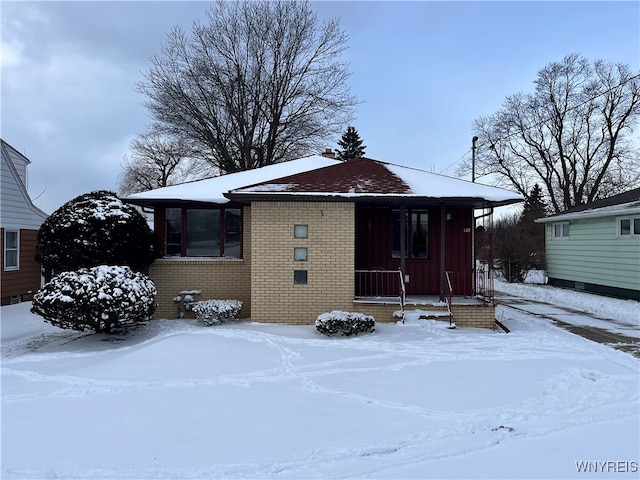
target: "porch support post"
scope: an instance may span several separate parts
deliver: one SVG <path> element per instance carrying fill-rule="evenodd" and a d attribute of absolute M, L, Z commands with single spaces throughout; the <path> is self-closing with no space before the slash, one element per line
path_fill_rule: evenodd
<path fill-rule="evenodd" d="M 400 206 L 400 267 L 402 274 L 402 280 L 404 284 L 404 280 L 405 282 L 406 268 L 406 227 L 405 210 L 405 206 L 403 202 Z"/>
<path fill-rule="evenodd" d="M 445 242 L 446 238 L 445 234 L 446 220 L 446 206 L 443 202 L 440 205 L 440 244 L 439 259 L 440 281 L 440 301 L 443 302 L 445 301 L 445 284 L 446 280 L 445 275 Z"/>

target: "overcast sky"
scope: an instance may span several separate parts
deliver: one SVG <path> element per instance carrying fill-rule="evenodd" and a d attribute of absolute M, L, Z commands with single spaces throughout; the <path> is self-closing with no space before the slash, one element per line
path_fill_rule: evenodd
<path fill-rule="evenodd" d="M 350 36 L 346 58 L 353 74 L 350 80 L 351 92 L 361 100 L 354 125 L 363 139 L 368 157 L 453 175 L 458 161 L 470 155 L 473 120 L 498 110 L 506 96 L 519 92 L 531 92 L 537 72 L 544 66 L 576 51 L 588 58 L 629 64 L 633 71 L 640 71 L 640 2 L 460 2 L 323 2 L 312 3 L 321 20 L 338 17 Z M 1 2 L 1 137 L 31 160 L 28 189 L 37 206 L 50 213 L 75 196 L 97 189 L 115 190 L 129 143 L 150 123 L 142 96 L 133 89 L 149 66 L 149 56 L 159 52 L 171 27 L 179 23 L 188 31 L 195 20 L 203 19 L 210 2 L 123 1 L 105 2 Z M 338 137 L 326 147 L 335 148 Z"/>

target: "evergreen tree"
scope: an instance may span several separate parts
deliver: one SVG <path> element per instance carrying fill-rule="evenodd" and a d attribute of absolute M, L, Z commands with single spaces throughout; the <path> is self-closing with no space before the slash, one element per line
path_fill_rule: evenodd
<path fill-rule="evenodd" d="M 538 183 L 536 183 L 525 200 L 521 217 L 521 222 L 526 223 L 532 223 L 537 219 L 546 216 L 548 211 L 546 203 L 544 200 L 542 190 Z"/>
<path fill-rule="evenodd" d="M 348 160 L 364 156 L 366 147 L 362 145 L 363 141 L 360 137 L 356 129 L 352 126 L 348 126 L 346 131 L 337 143 L 343 150 L 336 149 L 338 158 L 342 160 Z"/>
<path fill-rule="evenodd" d="M 547 205 L 543 197 L 543 193 L 541 187 L 536 183 L 530 192 L 525 201 L 519 223 L 519 228 L 521 232 L 523 241 L 528 246 L 531 256 L 530 268 L 543 268 L 545 260 L 545 224 L 535 223 L 535 220 L 546 216 L 548 211 Z"/>

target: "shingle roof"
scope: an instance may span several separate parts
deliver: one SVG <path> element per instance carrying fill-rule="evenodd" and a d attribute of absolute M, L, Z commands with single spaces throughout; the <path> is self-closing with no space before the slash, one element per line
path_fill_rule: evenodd
<path fill-rule="evenodd" d="M 303 192 L 310 193 L 372 193 L 403 194 L 410 193 L 411 189 L 403 180 L 388 169 L 380 162 L 364 158 L 356 158 L 339 164 L 287 176 L 252 185 L 248 185 L 234 191 L 239 192 L 294 192 L 299 193 Z"/>
<path fill-rule="evenodd" d="M 594 209 L 598 208 L 607 207 L 624 204 L 635 201 L 640 201 L 640 188 L 636 188 L 607 198 L 602 199 L 577 207 L 568 210 L 562 213 L 571 213 Z"/>
<path fill-rule="evenodd" d="M 291 174 L 342 163 L 341 161 L 317 155 L 275 164 L 256 169 L 238 172 L 205 179 L 164 187 L 129 195 L 124 199 L 137 204 L 150 205 L 156 203 L 182 201 L 193 202 L 226 203 L 230 201 L 223 195 L 231 190 L 247 185 L 265 181 Z"/>
<path fill-rule="evenodd" d="M 640 211 L 640 188 L 636 188 L 607 198 L 602 199 L 583 205 L 537 220 L 539 222 L 544 223 L 552 221 L 581 217 L 594 217 L 618 215 L 622 213 Z"/>
<path fill-rule="evenodd" d="M 359 158 L 344 162 L 320 156 L 312 156 L 301 159 L 228 175 L 152 190 L 128 196 L 126 200 L 136 204 L 150 205 L 162 203 L 191 202 L 226 203 L 230 199 L 241 202 L 249 202 L 258 198 L 269 201 L 284 197 L 299 200 L 303 197 L 318 200 L 339 197 L 347 202 L 361 198 L 382 200 L 403 199 L 431 199 L 435 202 L 446 199 L 474 207 L 506 205 L 523 201 L 519 194 L 504 189 L 480 184 L 366 158 Z"/>
<path fill-rule="evenodd" d="M 388 163 L 366 158 L 357 158 L 343 163 L 238 188 L 230 191 L 226 196 L 235 200 L 264 199 L 287 196 L 339 197 L 352 199 L 363 198 L 369 200 L 376 198 L 382 200 L 396 198 L 430 199 L 437 201 L 445 199 L 479 207 L 485 204 L 493 206 L 505 205 L 519 202 L 523 200 L 519 194 L 503 189 L 436 174 L 422 170 Z"/>

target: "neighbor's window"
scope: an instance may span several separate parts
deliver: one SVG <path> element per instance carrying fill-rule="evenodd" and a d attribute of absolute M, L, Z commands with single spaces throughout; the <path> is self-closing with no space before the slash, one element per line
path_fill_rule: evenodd
<path fill-rule="evenodd" d="M 622 218 L 618 219 L 618 235 L 623 237 L 632 236 L 640 236 L 640 217 L 633 217 L 629 218 Z"/>
<path fill-rule="evenodd" d="M 17 270 L 19 267 L 19 232 L 15 231 L 5 230 L 4 247 L 4 270 Z"/>
<path fill-rule="evenodd" d="M 218 257 L 222 256 L 236 258 L 241 257 L 241 209 L 167 208 L 165 212 L 165 256 Z"/>
<path fill-rule="evenodd" d="M 405 251 L 407 255 L 413 258 L 428 258 L 428 212 L 425 210 L 413 210 L 407 209 L 405 212 Z M 399 209 L 392 211 L 392 258 L 400 258 L 401 244 L 401 217 Z"/>
<path fill-rule="evenodd" d="M 569 226 L 569 222 L 561 222 L 557 223 L 553 223 L 552 226 L 553 231 L 552 234 L 553 239 L 568 239 L 570 230 Z"/>

